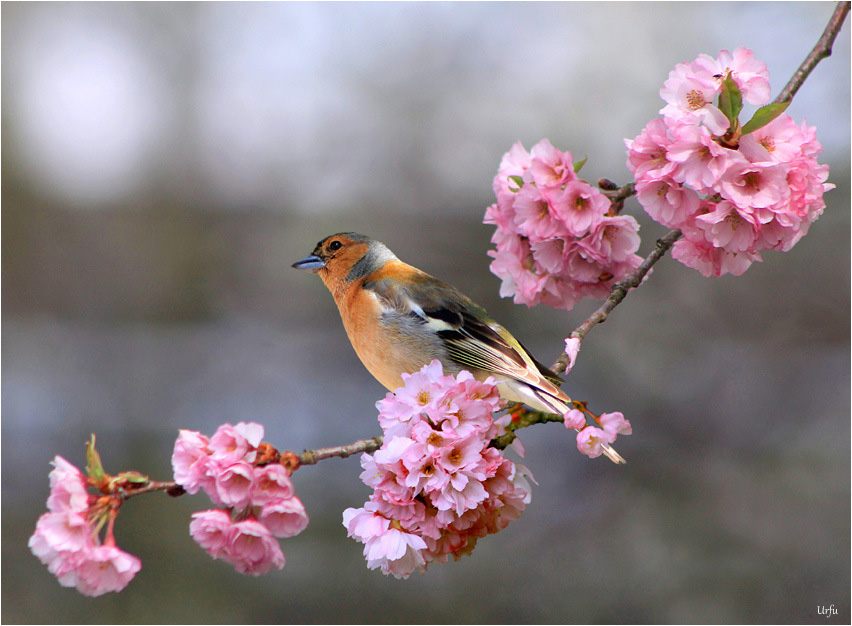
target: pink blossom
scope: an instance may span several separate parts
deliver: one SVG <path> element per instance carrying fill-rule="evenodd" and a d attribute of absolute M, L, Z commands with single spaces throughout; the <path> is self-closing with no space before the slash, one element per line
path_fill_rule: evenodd
<path fill-rule="evenodd" d="M 565 248 L 567 244 L 567 238 L 558 237 L 560 238 L 545 239 L 532 242 L 530 245 L 532 256 L 535 262 L 534 267 L 540 267 L 543 271 L 553 275 L 561 275 L 565 270 Z"/>
<path fill-rule="evenodd" d="M 545 274 L 543 277 L 542 286 L 536 297 L 538 302 L 554 308 L 560 309 L 569 310 L 583 298 L 588 295 L 593 295 L 584 292 L 580 283 L 567 275 L 567 272 L 560 275 Z"/>
<path fill-rule="evenodd" d="M 615 438 L 615 436 L 601 429 L 591 426 L 587 426 L 578 432 L 577 437 L 577 446 L 580 451 L 591 458 L 595 458 L 601 455 L 603 446 L 612 442 Z"/>
<path fill-rule="evenodd" d="M 808 126 L 807 120 L 803 120 L 800 128 L 804 140 L 801 146 L 801 150 L 802 156 L 816 159 L 823 151 L 822 147 L 816 137 L 816 128 Z"/>
<path fill-rule="evenodd" d="M 49 475 L 51 491 L 47 501 L 48 510 L 55 512 L 69 510 L 77 512 L 85 512 L 89 505 L 89 495 L 87 489 L 86 478 L 78 468 L 60 456 L 56 456 L 53 461 L 54 468 Z"/>
<path fill-rule="evenodd" d="M 109 592 L 118 592 L 125 588 L 141 568 L 141 561 L 136 557 L 112 545 L 99 545 L 89 551 L 75 569 L 77 578 L 77 589 L 86 596 L 96 597 Z"/>
<path fill-rule="evenodd" d="M 720 179 L 720 191 L 723 196 L 740 208 L 765 208 L 782 201 L 789 192 L 786 182 L 786 168 L 781 164 L 736 162 L 732 164 L 725 172 Z"/>
<path fill-rule="evenodd" d="M 491 242 L 497 247 L 487 253 L 492 256 L 491 271 L 501 278 L 500 296 L 513 298 L 516 303 L 531 306 L 540 303 L 569 310 L 583 297 L 605 297 L 615 275 L 624 276 L 642 261 L 628 250 L 639 242 L 631 219 L 607 220 L 611 204 L 608 198 L 594 187 L 576 177 L 570 153 L 557 150 L 545 139 L 533 149 L 529 167 L 522 170 L 516 166 L 512 176 L 522 176 L 522 184 L 508 188 L 495 179 L 498 202 L 487 209 L 484 222 L 497 226 Z M 502 166 L 497 178 L 508 175 Z M 608 222 L 607 228 L 598 228 L 602 222 Z"/>
<path fill-rule="evenodd" d="M 502 157 L 498 172 L 494 179 L 494 192 L 498 199 L 498 203 L 502 199 L 511 198 L 518 189 L 518 184 L 508 177 L 513 176 L 522 177 L 531 164 L 531 158 L 520 142 L 516 142 L 509 151 Z"/>
<path fill-rule="evenodd" d="M 409 472 L 406 476 L 400 475 L 406 488 L 410 489 L 410 494 L 439 492 L 448 486 L 450 481 L 450 475 L 432 455 L 422 455 L 406 466 Z"/>
<path fill-rule="evenodd" d="M 343 525 L 347 528 L 348 536 L 357 538 L 360 541 L 365 542 L 384 533 L 390 526 L 390 520 L 385 517 L 375 513 L 375 505 L 370 512 L 365 508 L 348 508 L 343 511 Z"/>
<path fill-rule="evenodd" d="M 699 70 L 687 64 L 678 64 L 670 74 L 659 94 L 668 104 L 660 111 L 669 126 L 680 124 L 704 124 L 713 135 L 722 135 L 728 130 L 730 123 L 722 112 L 712 104 L 719 90 L 717 82 L 709 72 Z"/>
<path fill-rule="evenodd" d="M 56 547 L 64 538 L 60 530 L 58 539 L 55 529 L 50 528 L 48 523 L 43 521 L 46 516 L 59 514 L 43 514 L 37 523 L 35 531 L 28 541 L 28 546 L 33 554 L 44 564 L 53 575 L 57 577 L 61 585 L 67 587 L 75 587 L 77 583 L 76 568 L 83 553 L 95 545 L 91 542 L 83 542 L 78 549 L 70 550 L 61 550 Z"/>
<path fill-rule="evenodd" d="M 445 382 L 446 378 L 443 373 L 441 362 L 436 359 L 414 374 L 403 373 L 402 378 L 404 385 L 395 392 L 388 395 L 376 404 L 379 414 L 379 422 L 389 435 L 402 434 L 407 434 L 411 426 L 410 421 L 422 414 L 431 415 L 436 415 L 440 413 L 440 406 L 444 399 L 445 393 L 436 390 Z"/>
<path fill-rule="evenodd" d="M 752 249 L 756 242 L 760 226 L 751 212 L 740 209 L 728 201 L 717 202 L 713 211 L 696 217 L 694 224 L 705 232 L 705 239 L 715 247 L 723 249 L 727 252 L 744 252 Z"/>
<path fill-rule="evenodd" d="M 598 254 L 597 248 L 588 236 L 569 243 L 566 247 L 565 254 L 565 264 L 574 281 L 578 283 L 596 283 L 605 279 L 610 273 L 606 263 Z"/>
<path fill-rule="evenodd" d="M 589 235 L 584 242 L 586 247 L 594 251 L 594 255 L 607 266 L 611 267 L 613 263 L 627 262 L 633 258 L 639 246 L 640 240 L 638 233 L 639 225 L 632 216 L 623 215 L 605 216 L 590 229 Z"/>
<path fill-rule="evenodd" d="M 200 432 L 180 429 L 175 445 L 172 460 L 175 481 L 185 489 L 187 493 L 194 494 L 203 488 L 209 492 L 214 486 L 214 480 L 208 471 L 210 452 L 208 446 L 210 441 Z"/>
<path fill-rule="evenodd" d="M 482 223 L 496 226 L 496 230 L 492 236 L 492 244 L 505 246 L 509 245 L 508 240 L 514 236 L 515 227 L 514 223 L 516 216 L 514 204 L 516 193 L 512 192 L 511 195 L 499 200 L 498 203 L 492 205 L 486 208 L 485 215 Z"/>
<path fill-rule="evenodd" d="M 671 251 L 674 258 L 707 276 L 740 275 L 755 261 L 761 261 L 761 249 L 789 250 L 808 230 L 811 223 L 820 216 L 825 206 L 822 194 L 833 187 L 826 183 L 828 168 L 815 162 L 822 149 L 811 126 L 797 125 L 784 113 L 768 124 L 738 138 L 738 145 L 722 145 L 718 137 L 728 124 L 714 118 L 718 112 L 712 104 L 728 75 L 735 81 L 746 102 L 756 105 L 767 103 L 770 91 L 766 66 L 747 48 L 737 48 L 733 53 L 723 50 L 716 59 L 702 54 L 693 63 L 676 65 L 660 93 L 668 105 L 661 111 L 664 119 L 652 121 L 628 146 L 628 167 L 635 173 L 637 198 L 652 218 L 668 227 L 680 229 L 684 234 Z"/>
<path fill-rule="evenodd" d="M 621 412 L 614 412 L 612 413 L 605 413 L 600 416 L 599 422 L 603 430 L 615 439 L 618 434 L 628 435 L 632 434 L 632 427 L 629 421 L 625 419 Z"/>
<path fill-rule="evenodd" d="M 503 281 L 500 288 L 500 297 L 506 297 L 513 296 L 515 304 L 524 304 L 528 306 L 532 306 L 538 303 L 541 294 L 552 280 L 550 275 L 540 275 L 534 272 L 535 261 L 529 251 L 529 244 L 524 244 L 527 249 L 527 256 L 520 256 L 515 252 L 508 250 L 489 251 L 489 255 L 495 257 L 490 266 L 491 271 Z"/>
<path fill-rule="evenodd" d="M 483 459 L 484 445 L 480 433 L 473 433 L 464 438 L 456 440 L 445 446 L 435 458 L 439 466 L 451 474 L 462 472 L 473 474 L 482 481 L 486 477 L 481 467 Z"/>
<path fill-rule="evenodd" d="M 215 559 L 223 558 L 228 553 L 232 522 L 230 516 L 226 511 L 219 509 L 214 509 L 193 513 L 190 525 L 190 534 L 197 543 Z"/>
<path fill-rule="evenodd" d="M 514 220 L 515 232 L 525 237 L 535 240 L 546 239 L 567 234 L 569 230 L 560 218 L 562 217 L 559 213 L 560 209 L 550 197 L 557 192 L 547 196 L 537 187 L 532 185 L 526 185 L 516 194 L 513 206 L 515 214 Z"/>
<path fill-rule="evenodd" d="M 348 535 L 365 544 L 364 553 L 370 569 L 380 568 L 383 573 L 392 574 L 397 578 L 406 578 L 416 569 L 425 569 L 425 563 L 421 551 L 426 549 L 427 545 L 423 538 L 412 533 L 408 533 L 392 526 L 391 521 L 378 514 L 364 508 L 358 509 L 349 508 L 344 513 L 344 524 L 348 530 Z"/>
<path fill-rule="evenodd" d="M 740 138 L 740 148 L 744 151 L 748 150 L 755 143 L 766 152 L 759 153 L 766 156 L 762 160 L 771 160 L 776 162 L 787 163 L 792 161 L 801 154 L 808 139 L 803 130 L 788 114 L 782 114 L 768 124 Z M 750 160 L 758 160 L 754 158 Z"/>
<path fill-rule="evenodd" d="M 307 526 L 309 522 L 309 518 L 302 503 L 298 497 L 294 496 L 286 499 L 274 500 L 261 507 L 258 520 L 276 537 L 287 538 L 295 536 L 302 532 Z"/>
<path fill-rule="evenodd" d="M 386 532 L 364 546 L 369 569 L 380 567 L 383 573 L 393 575 L 397 578 L 406 578 L 416 569 L 421 568 L 424 564 L 424 560 L 420 550 L 426 548 L 426 544 L 422 537 L 390 527 Z"/>
<path fill-rule="evenodd" d="M 66 509 L 59 512 L 46 513 L 41 516 L 28 543 L 33 554 L 39 558 L 58 579 L 62 586 L 76 587 L 79 592 L 89 596 L 98 596 L 111 591 L 121 591 L 142 567 L 138 558 L 119 549 L 114 545 L 110 529 L 107 545 L 100 545 L 94 528 L 90 527 L 84 514 Z"/>
<path fill-rule="evenodd" d="M 489 377 L 483 381 L 476 380 L 468 371 L 461 371 L 456 378 L 456 385 L 451 391 L 452 404 L 445 417 L 442 426 L 442 431 L 446 433 L 452 433 L 457 437 L 464 437 L 475 431 L 484 432 L 492 425 L 492 414 L 500 408 L 501 399 L 493 377 Z"/>
<path fill-rule="evenodd" d="M 599 221 L 610 207 L 610 202 L 602 193 L 584 181 L 578 180 L 569 181 L 562 189 L 553 192 L 551 199 L 555 213 L 567 228 L 568 232 L 575 236 L 582 236 Z"/>
<path fill-rule="evenodd" d="M 528 170 L 524 173 L 524 177 L 540 189 L 551 188 L 562 188 L 567 182 L 577 179 L 573 166 L 573 158 L 570 152 L 563 152 L 556 150 L 548 140 L 544 139 L 534 146 L 530 151 L 531 162 Z"/>
<path fill-rule="evenodd" d="M 482 482 L 472 480 L 467 475 L 459 473 L 451 476 L 451 486 L 431 494 L 431 503 L 440 512 L 444 511 L 448 512 L 448 520 L 474 509 L 489 496 Z"/>
<path fill-rule="evenodd" d="M 275 500 L 285 500 L 294 496 L 294 490 L 288 470 L 279 463 L 273 463 L 254 469 L 254 479 L 251 489 L 250 500 L 252 505 L 260 506 Z"/>
<path fill-rule="evenodd" d="M 741 92 L 744 100 L 752 105 L 761 106 L 768 102 L 770 94 L 769 74 L 765 63 L 755 59 L 752 51 L 743 47 L 738 47 L 731 53 L 726 50 L 720 52 L 718 60 L 701 53 L 694 63 L 694 66 L 715 77 L 719 83 L 729 74 L 733 78 Z"/>
<path fill-rule="evenodd" d="M 678 165 L 671 160 L 669 153 L 669 149 L 673 142 L 663 118 L 656 118 L 649 122 L 639 135 L 633 140 L 624 140 L 628 150 L 628 158 L 627 167 L 634 175 L 637 180 L 657 180 L 667 178 L 673 174 Z"/>
<path fill-rule="evenodd" d="M 501 404 L 493 379 L 478 381 L 468 372 L 462 371 L 456 376 L 441 376 L 431 363 L 415 375 L 404 377 L 404 386 L 376 405 L 382 412 L 382 423 L 386 434 L 381 448 L 372 455 L 362 455 L 362 480 L 375 491 L 361 509 L 347 509 L 343 519 L 349 535 L 364 543 L 368 566 L 399 577 L 406 577 L 416 569 L 423 569 L 428 562 L 444 559 L 449 551 L 458 556 L 473 548 L 476 538 L 498 530 L 519 514 L 529 497 L 527 484 L 521 475 L 513 483 L 514 465 L 489 443 L 502 429 L 493 422 L 492 414 Z M 434 411 L 411 411 L 411 399 L 425 390 L 429 382 L 427 403 L 441 397 Z M 387 434 L 401 423 L 406 424 L 405 434 Z"/>
<path fill-rule="evenodd" d="M 761 260 L 759 253 L 744 252 L 738 253 L 727 253 L 722 250 L 713 247 L 711 243 L 698 244 L 691 240 L 681 239 L 676 242 L 672 248 L 672 256 L 685 265 L 697 270 L 706 277 L 714 276 L 718 277 L 727 273 L 738 276 L 745 272 L 753 262 Z"/>
<path fill-rule="evenodd" d="M 210 439 L 209 447 L 213 460 L 223 467 L 235 462 L 243 460 L 254 462 L 254 449 L 262 441 L 264 430 L 262 424 L 241 422 L 234 426 L 227 424 L 221 425 Z"/>
<path fill-rule="evenodd" d="M 410 461 L 412 457 L 412 448 L 418 448 L 414 455 L 418 457 L 424 446 L 410 438 L 397 435 L 388 435 L 381 448 L 374 453 L 373 457 L 376 463 L 380 465 L 391 465 L 401 461 L 407 468 L 408 464 L 404 461 Z"/>
<path fill-rule="evenodd" d="M 46 544 L 53 550 L 57 552 L 75 552 L 84 550 L 93 545 L 92 530 L 89 526 L 85 513 L 66 509 L 57 512 L 45 513 L 39 519 L 36 526 L 36 534 L 43 538 Z"/>
<path fill-rule="evenodd" d="M 216 498 L 210 497 L 218 504 L 230 507 L 243 508 L 250 505 L 255 473 L 253 466 L 245 461 L 239 461 L 218 469 L 216 476 Z"/>
<path fill-rule="evenodd" d="M 575 363 L 581 347 L 581 340 L 577 337 L 570 337 L 565 339 L 565 353 L 568 357 L 568 363 L 564 373 L 566 374 L 571 371 Z"/>
<path fill-rule="evenodd" d="M 221 557 L 233 565 L 238 572 L 250 575 L 257 576 L 267 573 L 271 568 L 283 569 L 285 562 L 285 558 L 279 544 L 265 525 L 252 518 L 248 518 L 233 524 L 230 533 L 227 553 Z"/>
<path fill-rule="evenodd" d="M 574 429 L 578 430 L 584 428 L 586 425 L 586 418 L 584 413 L 577 409 L 572 409 L 565 413 L 564 420 L 565 427 L 569 429 Z"/>
<path fill-rule="evenodd" d="M 647 213 L 656 221 L 670 228 L 680 228 L 698 208 L 700 203 L 700 198 L 694 190 L 676 183 L 672 180 L 643 180 L 636 183 L 637 198 Z"/>
<path fill-rule="evenodd" d="M 699 192 L 711 191 L 724 172 L 736 161 L 745 162 L 745 158 L 737 151 L 723 147 L 713 139 L 711 134 L 705 127 L 686 124 L 675 126 L 672 132 L 675 138 L 671 144 L 667 153 L 668 159 L 677 165 L 671 177 L 677 182 L 688 185 Z"/>

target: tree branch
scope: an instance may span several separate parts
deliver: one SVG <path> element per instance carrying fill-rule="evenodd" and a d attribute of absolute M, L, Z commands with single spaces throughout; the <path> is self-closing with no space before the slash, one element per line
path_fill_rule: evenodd
<path fill-rule="evenodd" d="M 291 473 L 303 465 L 313 465 L 324 459 L 335 457 L 345 458 L 354 454 L 365 452 L 374 452 L 380 448 L 383 440 L 382 435 L 370 439 L 360 440 L 350 444 L 312 450 L 306 450 L 299 454 L 288 451 L 279 453 L 267 444 L 261 444 L 268 447 L 262 451 L 268 456 L 263 462 L 279 462 L 289 469 Z M 155 481 L 149 480 L 141 483 L 131 483 L 123 486 L 120 492 L 114 495 L 124 501 L 139 495 L 160 491 L 164 491 L 174 497 L 180 496 L 186 493 L 182 486 L 173 481 Z"/>
<path fill-rule="evenodd" d="M 633 273 L 624 280 L 615 284 L 608 298 L 595 312 L 569 335 L 570 338 L 577 338 L 582 341 L 592 327 L 605 321 L 610 313 L 626 296 L 629 291 L 640 284 L 655 263 L 661 259 L 664 255 L 682 235 L 681 231 L 673 230 L 657 241 L 655 248 Z M 551 369 L 558 374 L 564 372 L 569 362 L 569 356 L 563 352 Z"/>
<path fill-rule="evenodd" d="M 850 1 L 837 3 L 833 14 L 822 35 L 815 46 L 774 101 L 778 103 L 791 100 L 809 75 L 821 60 L 831 55 L 833 44 L 850 10 Z"/>
<path fill-rule="evenodd" d="M 351 444 L 319 449 L 311 451 L 305 451 L 297 457 L 299 465 L 311 465 L 327 458 L 338 457 L 345 458 L 351 455 L 366 452 L 373 452 L 377 450 L 381 447 L 383 440 L 383 436 L 378 436 L 370 439 L 357 441 Z"/>

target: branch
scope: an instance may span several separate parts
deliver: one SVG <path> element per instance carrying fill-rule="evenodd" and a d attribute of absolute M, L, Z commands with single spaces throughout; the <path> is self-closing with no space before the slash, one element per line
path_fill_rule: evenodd
<path fill-rule="evenodd" d="M 598 185 L 603 191 L 612 204 L 609 213 L 616 215 L 620 214 L 625 200 L 636 193 L 634 181 L 619 188 L 616 183 L 604 178 L 598 181 Z"/>
<path fill-rule="evenodd" d="M 605 321 L 610 313 L 626 296 L 629 291 L 640 284 L 655 263 L 661 259 L 664 255 L 682 235 L 681 231 L 673 230 L 657 241 L 655 248 L 633 273 L 624 280 L 615 284 L 608 298 L 595 312 L 569 335 L 570 338 L 577 338 L 582 341 L 592 327 Z M 564 372 L 569 363 L 569 356 L 563 352 L 551 369 L 558 374 Z"/>
<path fill-rule="evenodd" d="M 295 456 L 299 465 L 312 465 L 327 458 L 336 457 L 345 458 L 351 455 L 366 452 L 374 452 L 380 448 L 383 440 L 383 436 L 378 436 L 370 439 L 357 441 L 351 444 L 319 449 L 312 451 L 305 451 L 301 454 Z"/>
<path fill-rule="evenodd" d="M 509 446 L 517 436 L 515 431 L 532 425 L 538 423 L 556 422 L 563 423 L 565 419 L 563 415 L 543 412 L 534 410 L 520 404 L 519 407 L 510 411 L 512 415 L 512 420 L 506 427 L 506 432 L 502 435 L 490 441 L 490 445 L 498 450 L 502 450 Z"/>
<path fill-rule="evenodd" d="M 383 440 L 382 435 L 370 439 L 360 440 L 350 444 L 312 450 L 306 450 L 299 454 L 288 451 L 279 453 L 267 444 L 261 444 L 258 449 L 265 457 L 261 463 L 271 463 L 275 462 L 283 464 L 291 473 L 303 465 L 313 465 L 324 459 L 335 457 L 345 458 L 354 454 L 365 452 L 374 452 L 380 448 Z M 178 497 L 186 493 L 182 486 L 173 481 L 148 481 L 123 485 L 121 491 L 114 495 L 125 501 L 133 497 L 144 494 L 162 491 L 173 497 Z"/>
<path fill-rule="evenodd" d="M 850 9 L 850 2 L 838 2 L 833 14 L 822 35 L 815 46 L 784 88 L 775 99 L 775 103 L 790 101 L 812 71 L 821 60 L 831 55 L 834 42 Z"/>

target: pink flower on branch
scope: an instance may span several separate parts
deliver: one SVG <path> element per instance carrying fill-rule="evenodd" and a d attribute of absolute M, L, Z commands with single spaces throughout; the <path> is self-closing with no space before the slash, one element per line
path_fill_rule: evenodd
<path fill-rule="evenodd" d="M 377 403 L 385 436 L 382 447 L 373 454 L 362 455 L 363 481 L 375 490 L 364 507 L 347 509 L 343 519 L 349 535 L 362 542 L 369 566 L 402 579 L 433 561 L 444 561 L 450 553 L 457 557 L 472 550 L 478 538 L 501 529 L 519 515 L 529 497 L 529 486 L 523 477 L 527 470 L 503 457 L 499 450 L 490 446 L 491 440 L 505 431 L 494 422 L 492 415 L 500 407 L 500 398 L 493 380 L 477 381 L 467 371 L 454 376 L 443 375 L 440 362 L 436 360 L 417 373 L 403 377 L 404 386 Z"/>
<path fill-rule="evenodd" d="M 603 446 L 613 442 L 615 437 L 604 430 L 591 426 L 585 426 L 577 435 L 577 446 L 580 451 L 591 458 L 595 458 L 599 456 L 603 453 Z"/>
<path fill-rule="evenodd" d="M 197 543 L 215 559 L 221 559 L 233 565 L 238 572 L 258 576 L 274 568 L 284 568 L 285 558 L 275 537 L 293 537 L 308 525 L 308 517 L 300 500 L 295 496 L 289 470 L 277 462 L 269 462 L 264 453 L 262 441 L 264 430 L 261 424 L 242 422 L 234 426 L 225 423 L 209 440 L 198 432 L 181 431 L 172 458 L 176 482 L 192 492 L 204 490 L 215 504 L 226 508 L 194 513 L 189 532 Z"/>
<path fill-rule="evenodd" d="M 668 104 L 661 111 L 663 118 L 652 120 L 634 140 L 625 140 L 628 151 L 627 167 L 635 174 L 637 198 L 651 217 L 669 228 L 680 229 L 684 237 L 673 245 L 672 257 L 708 276 L 739 275 L 760 258 L 762 249 L 789 250 L 808 230 L 824 209 L 823 194 L 834 186 L 826 182 L 829 167 L 816 163 L 821 147 L 812 128 L 796 124 L 777 103 L 758 110 L 750 121 L 741 125 L 738 118 L 743 100 L 759 107 L 770 100 L 767 68 L 746 48 L 737 48 L 733 53 L 723 50 L 716 59 L 702 54 L 691 64 L 679 64 L 670 74 L 660 94 Z M 722 123 L 720 107 L 727 109 Z"/>
<path fill-rule="evenodd" d="M 88 493 L 88 480 L 80 470 L 58 455 L 53 462 L 54 468 L 50 474 L 50 493 L 47 503 L 49 511 L 40 517 L 28 544 L 33 554 L 47 566 L 49 571 L 56 576 L 62 586 L 74 587 L 82 594 L 94 597 L 124 589 L 141 568 L 140 559 L 116 547 L 113 531 L 119 501 L 109 496 L 98 496 Z M 95 457 L 93 442 L 90 448 L 90 465 L 98 467 L 94 471 L 103 471 Z M 106 527 L 106 537 L 101 542 L 101 529 Z"/>
<path fill-rule="evenodd" d="M 500 296 L 513 296 L 516 303 L 532 306 L 539 303 L 569 310 L 583 297 L 605 298 L 614 283 L 625 278 L 642 260 L 634 254 L 638 241 L 638 224 L 631 218 L 624 218 L 611 214 L 611 201 L 596 188 L 577 178 L 571 153 L 556 150 L 546 139 L 534 146 L 527 154 L 519 142 L 504 156 L 494 182 L 497 203 L 486 210 L 485 223 L 497 226 L 491 242 L 497 247 L 487 253 L 494 258 L 490 269 L 502 280 Z M 664 151 L 650 141 L 644 161 L 651 162 Z M 676 166 L 667 162 L 659 165 L 666 172 Z M 646 169 L 658 170 L 655 163 Z"/>

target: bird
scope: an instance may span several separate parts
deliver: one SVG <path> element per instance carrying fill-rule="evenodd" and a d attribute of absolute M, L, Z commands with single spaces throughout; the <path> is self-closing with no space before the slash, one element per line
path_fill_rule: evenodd
<path fill-rule="evenodd" d="M 367 236 L 352 232 L 342 232 L 323 238 L 308 256 L 294 263 L 292 267 L 317 274 L 332 294 L 351 344 L 367 370 L 390 392 L 404 385 L 401 374 L 416 372 L 437 358 L 447 375 L 467 370 L 479 381 L 493 376 L 502 399 L 527 404 L 536 410 L 563 415 L 573 406 L 572 401 L 558 386 L 562 381 L 557 374 L 536 360 L 509 331 L 490 317 L 486 310 L 454 287 L 402 261 L 384 244 Z M 625 463 L 624 459 L 605 443 L 602 452 L 615 463 Z"/>

